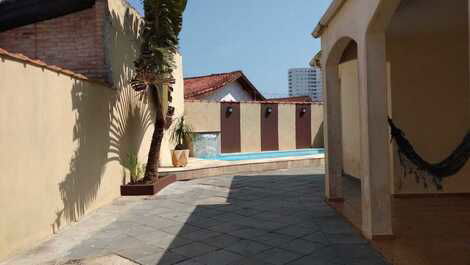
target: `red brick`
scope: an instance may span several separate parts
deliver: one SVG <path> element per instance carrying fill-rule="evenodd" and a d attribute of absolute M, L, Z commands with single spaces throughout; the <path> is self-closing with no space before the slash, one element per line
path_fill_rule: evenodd
<path fill-rule="evenodd" d="M 93 8 L 81 11 L 61 17 L 21 27 L 0 33 L 0 47 L 14 53 L 21 53 L 35 60 L 39 59 L 50 65 L 56 65 L 63 68 L 66 68 L 91 78 L 107 81 L 108 74 L 105 57 L 104 30 L 107 5 L 106 0 L 98 0 Z"/>

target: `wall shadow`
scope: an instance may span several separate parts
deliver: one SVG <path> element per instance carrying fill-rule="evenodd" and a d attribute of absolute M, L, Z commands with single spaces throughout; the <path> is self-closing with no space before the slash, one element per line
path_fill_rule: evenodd
<path fill-rule="evenodd" d="M 106 164 L 108 161 L 108 152 L 111 144 L 110 131 L 113 106 L 116 101 L 116 95 L 110 90 L 106 88 L 98 89 L 84 82 L 76 82 L 71 93 L 73 109 L 76 113 L 76 119 L 73 131 L 73 139 L 77 146 L 73 156 L 70 162 L 70 171 L 66 176 L 64 181 L 59 184 L 59 187 L 64 205 L 63 214 L 67 222 L 71 221 L 75 221 L 86 212 L 87 206 L 93 202 L 99 189 Z M 60 223 L 55 223 L 60 227 Z"/>
<path fill-rule="evenodd" d="M 317 148 L 324 148 L 324 122 L 322 122 L 320 126 L 315 135 L 312 145 L 312 147 Z"/>
<path fill-rule="evenodd" d="M 130 87 L 129 83 L 132 77 L 133 65 L 139 50 L 138 32 L 140 25 L 140 20 L 127 9 L 123 17 L 113 11 L 109 12 L 106 27 L 106 62 L 109 68 L 107 85 L 84 81 L 76 81 L 71 91 L 72 107 L 76 115 L 75 123 L 73 131 L 73 139 L 76 145 L 76 149 L 70 161 L 69 172 L 59 186 L 64 208 L 58 211 L 52 226 L 53 232 L 59 229 L 64 221 L 67 223 L 75 221 L 84 215 L 97 198 L 104 176 L 115 175 L 110 177 L 122 178 L 122 182 L 126 182 L 124 167 L 130 153 L 138 154 L 142 144 L 143 138 L 147 131 L 153 124 L 153 114 L 145 96 L 134 92 Z M 116 162 L 122 167 L 121 171 L 109 163 Z M 118 186 L 110 188 L 114 190 L 119 190 Z"/>

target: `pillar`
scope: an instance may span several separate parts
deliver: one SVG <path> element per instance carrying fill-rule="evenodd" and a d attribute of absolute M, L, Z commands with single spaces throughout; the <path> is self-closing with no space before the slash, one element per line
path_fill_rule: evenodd
<path fill-rule="evenodd" d="M 326 64 L 325 70 L 323 72 L 323 78 L 325 87 L 324 90 L 324 116 L 325 160 L 326 171 L 325 182 L 325 194 L 327 201 L 334 202 L 343 201 L 342 180 L 342 174 L 343 170 L 342 163 L 342 133 L 341 110 L 341 100 L 339 72 L 338 67 L 339 55 L 330 54 L 331 58 Z M 332 51 L 332 53 L 342 53 L 342 47 L 337 47 L 337 51 Z"/>
<path fill-rule="evenodd" d="M 391 203 L 391 186 L 389 142 L 389 130 L 387 122 L 388 110 L 386 52 L 385 47 L 386 41 L 385 32 L 368 34 L 364 45 L 359 44 L 358 50 L 359 54 L 359 69 L 361 78 L 360 91 L 361 143 L 361 165 L 362 177 L 361 181 L 362 197 L 362 230 L 364 235 L 370 239 L 375 239 L 389 237 L 393 236 L 392 226 Z"/>

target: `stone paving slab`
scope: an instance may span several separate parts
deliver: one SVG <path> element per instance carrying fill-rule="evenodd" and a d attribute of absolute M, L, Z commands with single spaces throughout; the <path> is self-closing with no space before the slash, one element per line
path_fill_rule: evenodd
<path fill-rule="evenodd" d="M 50 240 L 29 251 L 2 263 L 0 265 L 63 264 L 69 260 L 83 259 L 88 260 L 95 257 L 119 257 L 130 264 L 153 265 L 246 265 L 255 264 L 279 265 L 324 264 L 339 265 L 368 264 L 387 265 L 383 259 L 354 229 L 323 201 L 323 180 L 322 171 L 311 169 L 296 169 L 241 176 L 222 176 L 199 179 L 187 182 L 177 182 L 164 189 L 158 196 L 139 198 L 121 198 L 111 205 L 98 210 L 79 223 L 60 232 Z M 102 265 L 116 264 L 103 259 Z"/>

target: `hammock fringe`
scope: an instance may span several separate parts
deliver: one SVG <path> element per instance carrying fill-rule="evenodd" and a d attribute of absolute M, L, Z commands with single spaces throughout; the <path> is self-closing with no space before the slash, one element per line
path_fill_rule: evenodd
<path fill-rule="evenodd" d="M 426 161 L 419 155 L 406 137 L 403 131 L 394 124 L 393 120 L 389 118 L 388 121 L 391 131 L 391 141 L 395 142 L 398 149 L 399 160 L 404 172 L 404 176 L 410 174 L 414 174 L 418 183 L 422 180 L 426 189 L 428 185 L 426 179 L 427 176 L 431 176 L 434 184 L 438 190 L 443 190 L 443 185 L 442 184 L 444 179 L 457 174 L 466 164 L 470 157 L 470 132 L 467 133 L 462 142 L 446 159 L 438 163 L 431 163 Z"/>

